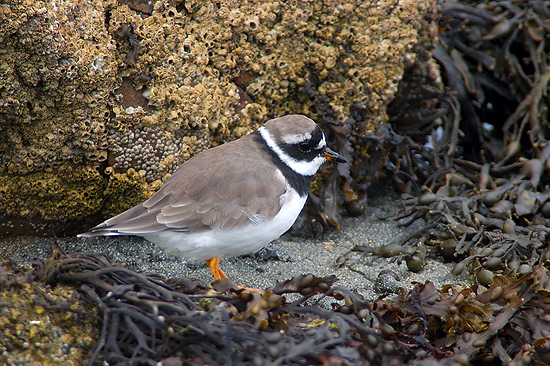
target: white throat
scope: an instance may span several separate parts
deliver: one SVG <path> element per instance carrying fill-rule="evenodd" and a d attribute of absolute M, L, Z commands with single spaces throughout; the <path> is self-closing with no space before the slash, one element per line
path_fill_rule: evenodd
<path fill-rule="evenodd" d="M 302 160 L 298 160 L 292 157 L 282 150 L 276 143 L 269 132 L 268 129 L 263 126 L 258 130 L 264 140 L 267 144 L 284 163 L 294 171 L 299 174 L 306 176 L 313 176 L 317 172 L 320 167 L 326 160 L 324 156 L 320 155 L 316 157 L 310 161 Z"/>

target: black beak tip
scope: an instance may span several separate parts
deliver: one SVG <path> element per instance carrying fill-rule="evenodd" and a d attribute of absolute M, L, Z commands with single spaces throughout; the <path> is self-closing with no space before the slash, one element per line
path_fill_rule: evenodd
<path fill-rule="evenodd" d="M 334 160 L 338 163 L 347 163 L 347 160 L 343 157 L 341 155 L 339 156 Z"/>
<path fill-rule="evenodd" d="M 336 162 L 337 163 L 347 163 L 347 160 L 341 155 L 327 147 L 326 149 L 325 147 L 325 157 L 327 160 L 331 160 Z"/>

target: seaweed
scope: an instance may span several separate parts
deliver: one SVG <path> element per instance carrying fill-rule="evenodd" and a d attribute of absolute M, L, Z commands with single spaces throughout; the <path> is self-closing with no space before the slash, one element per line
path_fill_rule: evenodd
<path fill-rule="evenodd" d="M 33 269 L 17 272 L 5 265 L 1 266 L 0 287 L 4 289 L 31 282 L 35 288 L 69 286 L 78 290 L 88 306 L 95 307 L 96 311 L 86 313 L 100 328 L 98 339 L 88 358 L 88 364 L 133 365 L 196 365 L 215 364 L 294 365 L 390 365 L 461 364 L 492 362 L 541 365 L 549 363 L 550 345 L 550 319 L 547 308 L 550 300 L 550 261 L 513 281 L 498 275 L 491 287 L 448 285 L 439 290 L 430 282 L 416 284 L 411 291 L 402 290 L 393 298 L 382 297 L 370 303 L 357 293 L 337 284 L 335 276 L 319 277 L 309 274 L 292 278 L 262 292 L 253 292 L 237 288 L 226 292 L 219 292 L 188 278 L 165 279 L 156 275 L 145 275 L 113 264 L 102 254 L 71 253 L 61 254 L 58 250 L 51 258 L 35 261 Z M 80 312 L 68 304 L 57 302 L 41 290 L 41 301 L 51 312 Z"/>
<path fill-rule="evenodd" d="M 415 70 L 409 70 L 403 81 L 402 92 L 390 106 L 391 122 L 380 135 L 371 137 L 372 145 L 388 153 L 378 156 L 379 165 L 402 195 L 402 211 L 395 219 L 404 227 L 421 221 L 421 227 L 391 251 L 404 260 L 412 271 L 421 271 L 426 256 L 441 256 L 446 260 L 457 262 L 453 271 L 456 276 L 468 268 L 481 284 L 488 285 L 496 275 L 517 277 L 529 272 L 537 265 L 550 259 L 549 239 L 550 217 L 550 129 L 548 108 L 550 71 L 548 67 L 550 51 L 548 42 L 550 10 L 546 1 L 507 1 L 473 2 L 441 1 L 439 23 L 440 37 L 433 54 L 440 67 L 442 85 L 438 86 L 422 84 L 414 78 Z M 358 247 L 354 250 L 377 254 L 383 249 Z"/>

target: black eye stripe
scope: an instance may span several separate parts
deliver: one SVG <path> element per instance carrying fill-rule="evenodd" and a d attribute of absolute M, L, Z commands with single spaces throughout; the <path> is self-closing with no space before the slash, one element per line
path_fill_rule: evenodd
<path fill-rule="evenodd" d="M 305 140 L 296 144 L 299 148 L 307 148 L 311 150 L 318 146 L 319 144 L 322 139 L 322 135 L 314 135 L 313 137 L 307 140 Z"/>
<path fill-rule="evenodd" d="M 280 148 L 291 157 L 298 160 L 305 161 L 311 161 L 321 154 L 322 154 L 324 146 L 319 147 L 320 142 L 324 139 L 323 133 L 319 128 L 311 133 L 311 137 L 307 139 L 297 142 L 288 143 L 281 139 Z"/>

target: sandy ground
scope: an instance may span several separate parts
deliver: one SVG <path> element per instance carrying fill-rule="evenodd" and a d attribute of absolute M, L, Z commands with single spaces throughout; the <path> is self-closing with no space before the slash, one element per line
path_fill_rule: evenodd
<path fill-rule="evenodd" d="M 372 301 L 382 293 L 381 288 L 412 288 L 415 282 L 433 281 L 438 288 L 447 283 L 466 283 L 466 278 L 450 277 L 451 264 L 428 258 L 426 264 L 421 272 L 413 273 L 408 270 L 404 260 L 399 262 L 399 257 L 383 258 L 377 255 L 350 251 L 355 245 L 366 245 L 375 247 L 391 243 L 404 237 L 419 226 L 407 228 L 398 227 L 392 218 L 382 219 L 378 217 L 388 217 L 398 212 L 397 203 L 388 199 L 378 199 L 360 217 L 346 218 L 342 221 L 340 231 L 331 232 L 314 239 L 305 239 L 287 234 L 272 243 L 256 254 L 224 259 L 221 263 L 221 268 L 237 284 L 263 289 L 274 286 L 276 281 L 283 281 L 302 274 L 311 273 L 317 276 L 336 275 L 339 280 L 337 284 L 357 291 Z M 100 252 L 108 255 L 113 262 L 141 272 L 158 274 L 168 277 L 192 277 L 204 284 L 212 282 L 213 278 L 204 262 L 186 260 L 173 254 L 164 252 L 155 245 L 137 237 L 83 238 L 70 237 L 64 238 L 23 237 L 0 239 L 0 260 L 15 259 L 26 261 L 34 257 L 42 258 L 50 255 L 55 246 L 54 242 L 67 252 Z M 346 262 L 342 265 L 337 265 L 337 259 L 346 255 Z M 379 277 L 380 273 L 387 273 L 388 269 L 392 274 Z"/>

